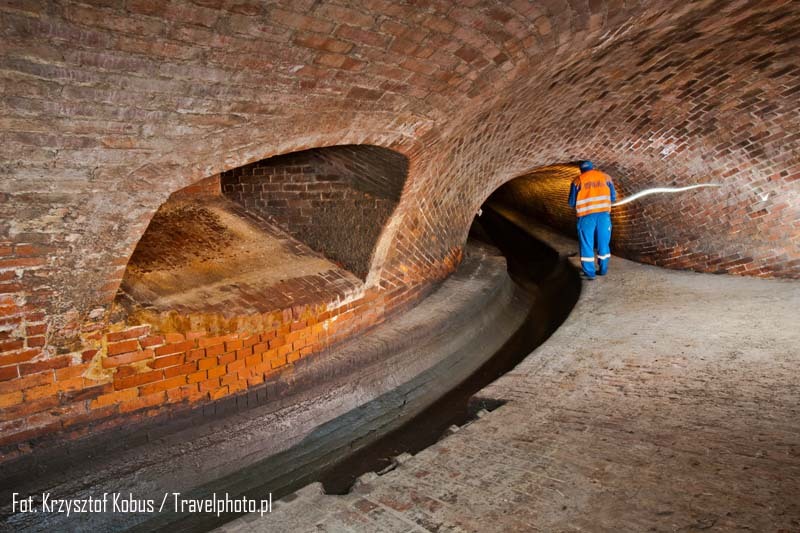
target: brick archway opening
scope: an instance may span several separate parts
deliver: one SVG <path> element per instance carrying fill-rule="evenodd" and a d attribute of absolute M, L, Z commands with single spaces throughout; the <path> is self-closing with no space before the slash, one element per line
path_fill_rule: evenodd
<path fill-rule="evenodd" d="M 574 210 L 568 204 L 570 184 L 580 173 L 576 162 L 567 162 L 539 167 L 529 171 L 506 182 L 491 193 L 485 202 L 504 205 L 522 213 L 531 219 L 541 222 L 567 235 L 576 236 Z"/>
<path fill-rule="evenodd" d="M 212 176 L 176 192 L 158 209 L 130 258 L 115 302 L 117 310 L 135 321 L 156 324 L 163 330 L 238 329 L 239 323 L 219 325 L 219 317 L 241 317 L 273 310 L 345 298 L 359 291 L 369 271 L 372 255 L 380 233 L 397 205 L 408 173 L 408 159 L 395 151 L 371 145 L 348 145 L 312 149 L 273 157 Z"/>
<path fill-rule="evenodd" d="M 571 182 L 580 175 L 579 160 L 537 167 L 517 176 L 498 187 L 485 200 L 484 205 L 501 207 L 505 212 L 513 211 L 523 216 L 528 220 L 543 224 L 573 239 L 577 239 L 576 220 L 575 210 L 568 203 Z M 612 235 L 612 249 L 615 254 L 638 261 L 649 262 L 640 252 L 641 249 L 655 249 L 656 247 L 641 220 L 646 219 L 647 214 L 642 211 L 641 204 L 633 203 L 612 208 L 611 215 L 614 229 Z M 635 182 L 624 169 L 610 164 L 599 169 L 609 173 L 614 182 L 618 198 L 623 198 L 633 193 L 629 186 Z"/>

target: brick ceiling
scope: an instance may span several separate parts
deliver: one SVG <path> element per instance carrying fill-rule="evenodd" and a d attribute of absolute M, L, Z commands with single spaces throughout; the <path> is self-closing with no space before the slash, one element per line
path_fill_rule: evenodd
<path fill-rule="evenodd" d="M 160 204 L 173 192 L 203 178 L 275 155 L 321 146 L 367 144 L 391 148 L 409 157 L 409 177 L 401 200 L 374 253 L 368 283 L 392 287 L 411 279 L 424 279 L 459 252 L 476 209 L 502 183 L 540 167 L 590 157 L 615 177 L 622 192 L 650 186 L 721 182 L 725 187 L 670 199 L 650 199 L 637 207 L 635 241 L 617 243 L 628 256 L 685 268 L 788 277 L 800 277 L 800 202 L 798 188 L 800 141 L 800 4 L 792 1 L 479 1 L 298 0 L 293 2 L 153 0 L 40 1 L 10 0 L 0 6 L 3 68 L 0 241 L 37 245 L 42 256 L 25 282 L 27 303 L 53 314 L 62 328 L 111 303 L 129 256 Z"/>

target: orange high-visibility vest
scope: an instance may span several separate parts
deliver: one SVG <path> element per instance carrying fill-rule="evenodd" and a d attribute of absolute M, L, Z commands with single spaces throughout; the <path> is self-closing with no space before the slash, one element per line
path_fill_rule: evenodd
<path fill-rule="evenodd" d="M 611 208 L 611 192 L 608 183 L 610 179 L 608 175 L 598 170 L 594 169 L 585 172 L 575 179 L 573 183 L 578 190 L 576 202 L 576 213 L 578 217 L 600 212 L 610 212 Z"/>

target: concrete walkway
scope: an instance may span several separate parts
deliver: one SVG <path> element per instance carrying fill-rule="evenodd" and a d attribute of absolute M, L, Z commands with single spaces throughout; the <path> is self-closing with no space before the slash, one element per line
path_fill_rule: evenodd
<path fill-rule="evenodd" d="M 586 283 L 580 301 L 565 325 L 516 369 L 482 391 L 479 396 L 507 399 L 509 403 L 461 429 L 381 476 L 367 475 L 348 496 L 326 496 L 315 484 L 276 504 L 273 513 L 263 517 L 247 515 L 223 527 L 224 531 L 494 532 L 527 531 L 800 531 L 800 338 L 797 313 L 800 308 L 800 283 L 669 271 L 613 258 L 610 276 Z M 564 253 L 573 252 L 574 243 L 551 235 L 547 237 Z"/>

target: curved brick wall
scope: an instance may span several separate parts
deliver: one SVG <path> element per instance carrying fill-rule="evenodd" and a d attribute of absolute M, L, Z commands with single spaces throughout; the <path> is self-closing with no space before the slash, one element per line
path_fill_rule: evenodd
<path fill-rule="evenodd" d="M 647 12 L 623 23 L 613 34 L 602 34 L 589 46 L 575 50 L 566 45 L 535 67 L 534 75 L 520 76 L 500 94 L 448 131 L 447 143 L 452 149 L 436 155 L 429 165 L 437 171 L 427 198 L 444 199 L 428 219 L 449 221 L 427 234 L 426 246 L 433 246 L 443 233 L 465 228 L 482 200 L 503 183 L 544 166 L 590 158 L 614 177 L 623 195 L 654 186 L 679 186 L 700 183 L 720 183 L 724 187 L 674 196 L 653 196 L 621 209 L 620 214 L 632 221 L 627 239 L 617 238 L 618 248 L 631 258 L 666 266 L 706 271 L 800 278 L 800 186 L 800 129 L 797 125 L 800 73 L 796 59 L 798 4 L 786 3 L 742 5 L 687 5 L 667 13 Z"/>
<path fill-rule="evenodd" d="M 630 233 L 615 243 L 628 256 L 667 266 L 768 276 L 799 278 L 800 76 L 800 3 L 789 1 L 602 2 L 536 1 L 391 2 L 386 0 L 284 2 L 279 5 L 246 0 L 226 3 L 199 1 L 116 0 L 84 3 L 11 1 L 0 5 L 3 75 L 0 216 L 0 437 L 8 458 L 18 442 L 66 431 L 93 431 L 88 422 L 108 424 L 187 401 L 202 402 L 256 385 L 272 369 L 273 349 L 300 356 L 304 348 L 291 333 L 317 334 L 332 314 L 346 314 L 366 328 L 403 302 L 411 302 L 456 266 L 472 215 L 501 184 L 541 167 L 590 157 L 613 176 L 625 194 L 653 185 L 719 182 L 725 187 L 685 196 L 647 198 L 628 211 Z M 399 203 L 380 233 L 364 287 L 358 293 L 302 309 L 277 309 L 261 330 L 246 329 L 210 339 L 205 331 L 164 334 L 111 320 L 110 310 L 129 258 L 157 209 L 171 193 L 209 176 L 274 156 L 311 148 L 369 143 L 406 155 L 410 170 Z"/>
<path fill-rule="evenodd" d="M 674 193 L 678 197 L 650 196 L 612 208 L 612 248 L 615 254 L 644 262 L 673 268 L 699 270 L 704 272 L 755 275 L 765 274 L 792 277 L 796 275 L 790 264 L 783 270 L 777 270 L 773 264 L 768 268 L 760 268 L 754 258 L 735 254 L 732 258 L 699 251 L 688 253 L 680 252 L 688 247 L 675 249 L 670 247 L 671 241 L 656 240 L 652 220 L 654 212 L 673 225 L 686 216 L 686 210 L 679 207 L 693 201 L 710 203 L 703 211 L 711 212 L 716 201 L 714 197 L 723 191 L 714 190 L 710 193 L 701 189 Z M 501 204 L 541 221 L 577 239 L 575 210 L 568 205 L 570 182 L 580 174 L 576 163 L 549 166 L 536 169 L 505 183 L 489 196 L 488 202 Z M 697 249 L 702 243 L 708 247 L 737 237 L 726 234 L 714 235 L 703 234 L 701 228 L 695 228 L 699 243 L 693 244 Z M 625 180 L 615 180 L 619 200 L 647 187 Z M 691 198 L 695 195 L 702 195 L 701 199 Z M 670 214 L 669 209 L 678 209 Z"/>
<path fill-rule="evenodd" d="M 398 203 L 407 176 L 408 160 L 401 154 L 375 146 L 337 146 L 327 148 L 313 149 L 271 158 L 225 172 L 221 175 L 222 193 L 251 211 L 272 221 L 289 233 L 315 250 L 320 252 L 364 280 L 370 268 L 370 259 L 381 230 Z"/>

